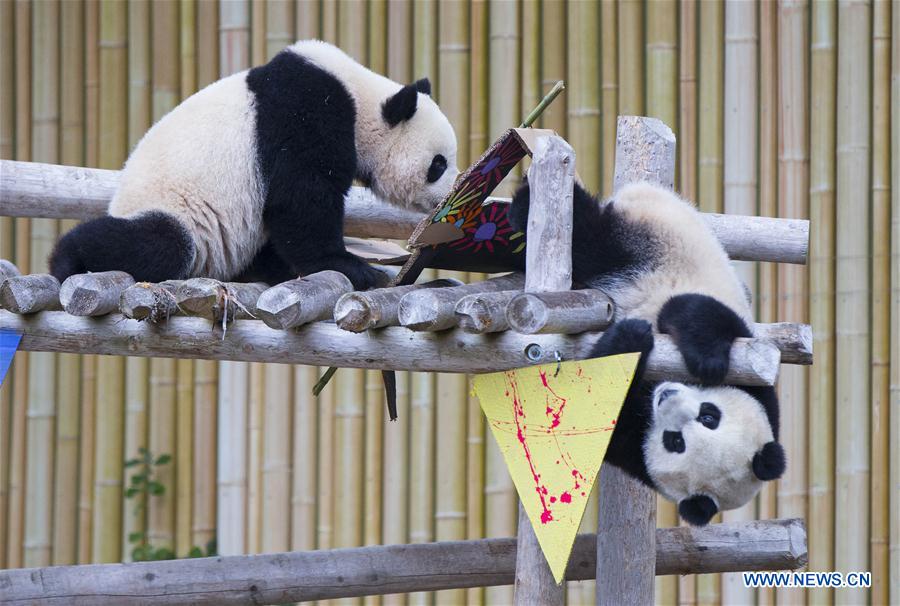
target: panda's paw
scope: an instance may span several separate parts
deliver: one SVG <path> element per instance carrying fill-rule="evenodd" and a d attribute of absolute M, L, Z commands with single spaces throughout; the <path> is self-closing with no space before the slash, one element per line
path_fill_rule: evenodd
<path fill-rule="evenodd" d="M 607 330 L 592 350 L 592 357 L 597 357 L 622 353 L 638 352 L 642 354 L 648 354 L 654 347 L 654 338 L 651 323 L 638 319 L 625 319 L 616 323 Z"/>
<path fill-rule="evenodd" d="M 682 347 L 681 351 L 689 372 L 696 377 L 705 385 L 717 385 L 722 384 L 729 370 L 730 347 L 712 347 L 705 349 L 686 347 Z"/>
<path fill-rule="evenodd" d="M 387 274 L 374 268 L 362 259 L 349 253 L 320 260 L 315 266 L 299 273 L 304 274 L 312 273 L 328 269 L 340 272 L 346 276 L 353 285 L 354 289 L 358 291 L 387 286 L 391 280 Z"/>

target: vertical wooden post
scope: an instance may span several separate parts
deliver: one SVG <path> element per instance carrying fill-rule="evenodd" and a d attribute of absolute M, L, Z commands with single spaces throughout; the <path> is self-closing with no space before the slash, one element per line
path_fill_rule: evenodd
<path fill-rule="evenodd" d="M 604 464 L 600 470 L 598 536 L 597 543 L 597 586 L 596 605 L 603 606 L 625 603 L 643 606 L 654 603 L 656 498 L 652 490 L 615 467 Z M 617 129 L 614 192 L 630 181 L 651 181 L 667 187 L 673 187 L 675 166 L 675 138 L 670 128 L 657 119 L 633 116 L 625 116 L 618 119 Z"/>
<path fill-rule="evenodd" d="M 572 277 L 572 257 L 571 253 L 573 196 L 575 165 L 574 151 L 561 137 L 538 138 L 529 175 L 531 201 L 527 228 L 526 271 L 525 291 L 530 292 L 560 291 L 570 289 Z M 539 545 L 530 521 L 520 501 L 518 521 L 518 539 L 515 586 L 515 604 L 520 605 L 563 605 L 565 596 L 563 584 L 557 585 Z"/>

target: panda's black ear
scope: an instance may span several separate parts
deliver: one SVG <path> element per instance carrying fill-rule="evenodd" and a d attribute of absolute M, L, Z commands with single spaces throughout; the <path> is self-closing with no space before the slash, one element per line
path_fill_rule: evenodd
<path fill-rule="evenodd" d="M 415 85 L 408 85 L 403 87 L 400 91 L 386 100 L 382 107 L 382 113 L 383 117 L 389 126 L 393 127 L 402 122 L 410 119 L 416 112 L 418 91 Z"/>
<path fill-rule="evenodd" d="M 785 470 L 786 466 L 786 457 L 782 446 L 778 442 L 770 441 L 763 446 L 762 449 L 755 454 L 752 461 L 752 468 L 757 478 L 763 481 L 770 481 L 781 477 Z"/>
<path fill-rule="evenodd" d="M 423 78 L 418 80 L 414 83 L 415 89 L 419 92 L 430 96 L 432 91 L 431 84 L 428 78 Z"/>
<path fill-rule="evenodd" d="M 681 517 L 690 524 L 696 526 L 703 526 L 707 524 L 714 515 L 718 512 L 718 508 L 714 501 L 708 496 L 704 495 L 694 495 L 686 499 L 681 500 L 678 507 Z"/>

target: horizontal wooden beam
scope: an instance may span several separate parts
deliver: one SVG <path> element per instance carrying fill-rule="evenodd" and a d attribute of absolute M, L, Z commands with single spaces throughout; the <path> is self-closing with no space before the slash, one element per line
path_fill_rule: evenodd
<path fill-rule="evenodd" d="M 119 171 L 6 160 L 0 160 L 0 216 L 86 219 L 104 215 L 119 181 Z M 742 216 L 704 213 L 705 219 L 732 259 L 805 264 L 807 260 L 809 236 L 808 220 Z M 349 236 L 401 239 L 406 240 L 425 215 L 391 206 L 377 199 L 369 189 L 354 186 L 345 199 L 345 234 Z"/>
<path fill-rule="evenodd" d="M 357 334 L 341 330 L 333 323 L 315 322 L 291 331 L 273 329 L 256 320 L 236 320 L 224 335 L 207 320 L 195 317 L 173 317 L 157 325 L 127 319 L 118 314 L 93 318 L 72 316 L 64 312 L 44 312 L 25 317 L 0 310 L 0 328 L 24 332 L 20 350 L 96 354 L 213 359 L 415 371 L 481 373 L 523 367 L 530 363 L 524 352 L 532 344 L 538 344 L 543 352 L 540 362 L 553 363 L 557 351 L 564 361 L 587 358 L 600 333 L 585 333 L 573 336 L 557 335 L 523 335 L 509 331 L 490 335 L 471 334 L 459 329 L 437 332 L 414 332 L 402 327 L 393 327 Z M 773 385 L 777 377 L 780 355 L 776 346 L 764 340 L 738 339 L 732 349 L 730 370 L 725 383 L 740 385 Z M 668 335 L 658 335 L 648 363 L 646 378 L 652 380 L 691 380 L 680 354 Z"/>
<path fill-rule="evenodd" d="M 3 604 L 55 605 L 59 604 L 122 605 L 141 604 L 176 605 L 201 604 L 240 605 L 277 604 L 313 600 L 513 584 L 517 544 L 514 537 L 406 545 L 376 546 L 330 550 L 132 563 L 67 566 L 0 571 Z M 656 530 L 656 575 L 798 569 L 807 563 L 806 531 L 801 519 L 712 524 L 703 528 L 679 527 Z M 567 580 L 586 580 L 595 578 L 596 535 L 586 534 L 577 536 L 566 574 Z"/>

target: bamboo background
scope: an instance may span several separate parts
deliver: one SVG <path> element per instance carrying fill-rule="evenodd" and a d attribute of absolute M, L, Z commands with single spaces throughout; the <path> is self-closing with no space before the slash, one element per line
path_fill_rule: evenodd
<path fill-rule="evenodd" d="M 753 292 L 760 321 L 808 321 L 815 330 L 815 366 L 782 368 L 782 439 L 790 459 L 786 476 L 728 519 L 803 516 L 808 524 L 810 570 L 872 571 L 872 590 L 754 590 L 744 588 L 738 574 L 658 578 L 657 601 L 662 604 L 900 603 L 900 5 L 887 1 L 585 1 L 221 0 L 1 0 L 0 5 L 0 158 L 117 168 L 147 128 L 189 94 L 224 75 L 263 62 L 294 39 L 316 36 L 338 44 L 359 60 L 403 83 L 429 75 L 436 98 L 457 129 L 462 167 L 478 156 L 501 131 L 516 124 L 558 78 L 569 86 L 541 120 L 571 141 L 588 188 L 610 193 L 616 114 L 646 114 L 664 119 L 678 135 L 678 188 L 704 210 L 812 219 L 810 265 L 741 264 L 740 270 Z M 398 373 L 398 422 L 385 422 L 379 373 L 344 369 L 318 399 L 309 395 L 319 369 L 277 365 L 20 353 L 0 391 L 0 568 L 127 560 L 127 534 L 142 526 L 123 497 L 124 461 L 144 446 L 175 457 L 161 478 L 167 489 L 146 511 L 152 543 L 171 546 L 181 556 L 215 536 L 223 554 L 515 535 L 515 491 L 463 376 Z M 14 260 L 23 271 L 42 272 L 54 241 L 72 222 L 0 218 L 0 256 Z M 365 599 L 366 604 L 509 603 L 511 587 Z M 593 582 L 568 585 L 569 604 L 593 603 Z M 676 523 L 674 507 L 660 502 L 660 525 Z M 583 530 L 597 527 L 590 504 Z"/>

